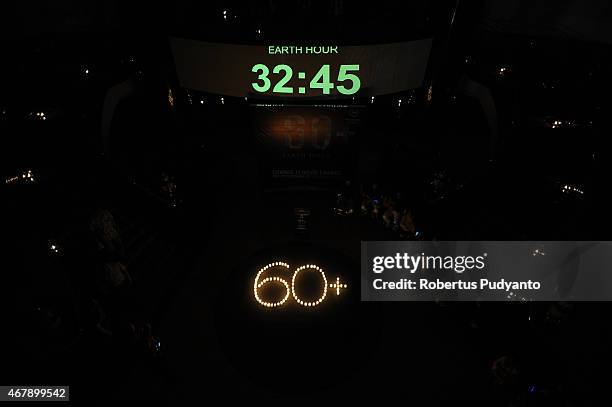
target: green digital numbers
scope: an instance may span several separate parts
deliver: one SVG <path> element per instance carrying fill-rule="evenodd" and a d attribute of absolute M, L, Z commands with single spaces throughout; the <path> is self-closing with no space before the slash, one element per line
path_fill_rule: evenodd
<path fill-rule="evenodd" d="M 330 80 L 330 65 L 323 65 L 315 75 L 310 82 L 310 89 L 322 89 L 323 94 L 327 95 L 330 94 L 330 90 L 335 86 Z"/>
<path fill-rule="evenodd" d="M 254 90 L 258 92 L 267 92 L 271 86 L 271 82 L 269 78 L 268 79 L 269 70 L 267 66 L 263 64 L 257 64 L 252 67 L 252 73 L 256 73 L 261 70 L 261 74 L 258 75 L 258 79 L 264 83 L 261 85 L 255 82 L 251 84 Z"/>
<path fill-rule="evenodd" d="M 361 83 L 360 79 L 357 75 L 352 73 L 347 73 L 350 71 L 359 71 L 359 65 L 341 65 L 338 76 L 338 81 L 343 82 L 347 80 L 352 82 L 352 86 L 348 88 L 340 84 L 337 88 L 338 92 L 344 95 L 351 95 L 356 93 L 360 89 Z"/>
<path fill-rule="evenodd" d="M 332 89 L 336 89 L 339 94 L 346 95 L 352 95 L 358 92 L 361 86 L 361 81 L 358 75 L 360 66 L 358 64 L 346 65 L 340 65 L 336 79 L 337 85 L 331 80 L 332 70 L 329 64 L 323 64 L 310 80 L 307 88 L 303 82 L 297 88 L 299 94 L 307 94 L 307 89 L 319 92 L 324 95 L 330 95 Z M 257 75 L 257 80 L 251 83 L 252 88 L 257 92 L 261 93 L 265 93 L 272 89 L 272 93 L 283 94 L 294 94 L 294 87 L 287 86 L 293 77 L 293 70 L 289 65 L 283 64 L 276 65 L 272 70 L 272 75 L 270 75 L 270 69 L 264 64 L 257 64 L 253 66 L 251 71 Z M 306 72 L 298 72 L 297 77 L 299 81 L 308 81 Z M 272 81 L 277 76 L 278 80 L 272 88 Z"/>
<path fill-rule="evenodd" d="M 286 93 L 290 94 L 293 93 L 293 88 L 283 86 L 291 79 L 293 71 L 290 66 L 282 64 L 274 67 L 273 72 L 275 74 L 279 74 L 282 70 L 285 74 L 273 88 L 273 93 Z"/>

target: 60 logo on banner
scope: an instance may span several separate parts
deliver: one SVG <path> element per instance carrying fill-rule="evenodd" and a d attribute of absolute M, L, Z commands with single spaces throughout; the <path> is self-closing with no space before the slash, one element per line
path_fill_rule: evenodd
<path fill-rule="evenodd" d="M 262 274 L 271 269 L 279 269 L 285 272 L 290 271 L 289 264 L 282 262 L 272 262 L 259 269 L 254 281 L 253 288 L 254 297 L 258 303 L 266 307 L 273 308 L 285 304 L 291 295 L 298 304 L 305 307 L 313 307 L 318 305 L 327 298 L 328 287 L 336 290 L 336 295 L 340 295 L 340 290 L 347 288 L 346 284 L 340 282 L 340 278 L 337 277 L 335 283 L 329 283 L 326 275 L 322 268 L 314 264 L 308 264 L 300 266 L 294 270 L 290 282 L 282 276 L 275 275 L 262 278 Z M 296 290 L 296 280 L 299 274 L 306 272 L 315 272 L 320 274 L 322 282 L 321 293 L 317 299 L 309 300 L 304 300 L 300 298 Z M 269 284 L 276 284 L 281 286 L 284 290 L 284 295 L 277 301 L 269 301 L 261 297 L 261 288 Z"/>

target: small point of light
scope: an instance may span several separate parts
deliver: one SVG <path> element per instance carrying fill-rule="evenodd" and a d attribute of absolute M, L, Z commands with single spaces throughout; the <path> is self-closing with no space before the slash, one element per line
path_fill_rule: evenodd
<path fill-rule="evenodd" d="M 174 107 L 174 96 L 171 88 L 169 88 L 167 97 L 169 105 L 171 108 Z"/>
<path fill-rule="evenodd" d="M 497 75 L 500 77 L 504 77 L 506 75 L 510 72 L 510 69 L 508 67 L 504 66 L 500 67 L 499 67 L 497 71 Z"/>

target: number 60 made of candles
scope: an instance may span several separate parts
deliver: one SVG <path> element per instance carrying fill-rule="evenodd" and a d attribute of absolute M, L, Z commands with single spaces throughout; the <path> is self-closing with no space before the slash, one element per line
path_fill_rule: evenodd
<path fill-rule="evenodd" d="M 315 264 L 310 264 L 302 265 L 296 268 L 291 275 L 291 268 L 289 264 L 282 262 L 272 262 L 260 268 L 255 278 L 253 286 L 253 291 L 254 297 L 259 304 L 269 308 L 280 307 L 288 301 L 290 296 L 300 305 L 304 307 L 315 307 L 325 300 L 328 292 L 328 288 L 333 289 L 338 297 L 343 289 L 347 289 L 347 284 L 341 283 L 338 276 L 333 284 L 329 282 L 323 269 Z M 299 273 L 313 272 L 319 273 L 321 277 L 321 291 L 320 295 L 317 299 L 307 300 L 302 300 L 297 292 L 296 281 Z M 279 284 L 284 290 L 284 295 L 276 301 L 272 301 L 262 298 L 260 289 L 268 284 Z M 266 275 L 274 271 L 282 275 Z"/>

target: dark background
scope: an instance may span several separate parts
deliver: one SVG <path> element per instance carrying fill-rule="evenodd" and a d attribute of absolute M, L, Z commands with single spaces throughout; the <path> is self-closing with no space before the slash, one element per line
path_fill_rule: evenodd
<path fill-rule="evenodd" d="M 592 406 L 607 392 L 610 333 L 608 304 L 552 303 L 528 304 L 360 303 L 357 289 L 360 240 L 424 239 L 457 240 L 609 240 L 609 79 L 612 6 L 605 1 L 461 2 L 450 31 L 452 1 L 436 3 L 429 20 L 396 1 L 359 5 L 346 2 L 300 2 L 288 7 L 295 26 L 266 17 L 274 2 L 185 2 L 168 5 L 145 2 L 19 2 L 2 3 L 1 123 L 2 230 L 9 243 L 2 247 L 2 360 L 0 374 L 2 384 L 70 384 L 74 404 L 114 405 L 120 402 L 167 404 L 238 402 L 355 403 L 445 405 L 461 403 L 492 406 Z M 416 35 L 407 26 L 433 32 L 436 42 L 426 83 L 414 92 L 386 97 L 367 109 L 343 179 L 324 184 L 270 186 L 269 161 L 253 133 L 248 107 L 233 100 L 220 107 L 214 96 L 178 89 L 165 36 L 190 31 L 226 40 L 266 43 L 253 30 L 257 17 L 266 22 L 264 33 L 305 39 L 332 27 L 344 42 L 361 35 L 371 41 Z M 339 301 L 308 313 L 295 308 L 264 313 L 250 296 L 251 279 L 262 261 L 284 257 L 291 263 L 320 262 L 345 278 L 354 289 Z M 99 250 L 91 222 L 102 209 L 110 213 L 124 250 Z M 417 229 L 408 237 L 388 227 L 373 209 L 390 203 L 412 213 Z M 108 263 L 124 263 L 134 283 L 109 292 L 100 287 L 99 277 Z M 318 9 L 365 17 L 352 25 L 312 24 Z M 311 210 L 307 232 L 296 231 L 295 207 Z M 496 117 L 492 122 L 489 108 L 470 89 L 485 87 L 494 101 Z M 405 110 L 393 107 L 397 97 L 415 99 Z M 123 95 L 113 110 L 108 108 L 109 93 Z M 336 216 L 352 198 L 352 216 Z M 35 175 L 14 183 L 7 180 L 30 171 Z M 578 186 L 584 193 L 566 194 L 564 185 Z M 228 26 L 220 14 L 229 9 L 233 25 Z M 569 120 L 561 129 L 551 127 L 556 119 Z M 426 99 L 431 84 L 434 97 Z"/>

